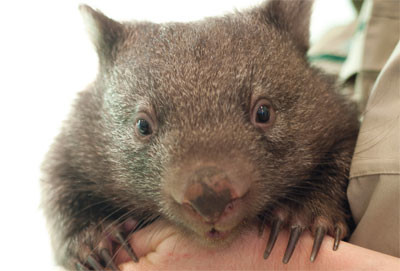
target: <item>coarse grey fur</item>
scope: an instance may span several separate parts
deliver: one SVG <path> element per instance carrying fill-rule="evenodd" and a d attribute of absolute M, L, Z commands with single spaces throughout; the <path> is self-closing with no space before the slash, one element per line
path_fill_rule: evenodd
<path fill-rule="evenodd" d="M 82 7 L 92 40 L 99 55 L 100 67 L 96 80 L 79 94 L 69 117 L 65 122 L 43 165 L 43 204 L 51 230 L 53 244 L 58 264 L 71 268 L 74 260 L 82 257 L 82 244 L 94 245 L 100 242 L 103 226 L 131 217 L 137 220 L 159 217 L 168 220 L 197 240 L 201 239 L 197 234 L 201 227 L 185 218 L 167 195 L 169 185 L 179 185 L 173 180 L 179 178 L 192 163 L 210 163 L 245 172 L 251 182 L 248 196 L 242 201 L 247 211 L 235 227 L 236 233 L 260 215 L 283 214 L 288 220 L 287 225 L 297 221 L 312 230 L 318 219 L 323 218 L 331 232 L 334 225 L 341 222 L 344 226 L 348 217 L 346 194 L 349 167 L 359 126 L 354 107 L 334 89 L 334 80 L 308 64 L 306 57 L 309 35 L 308 31 L 311 5 L 311 1 L 273 1 L 249 10 L 189 23 L 170 23 L 158 24 L 147 22 L 118 23 L 87 7 Z M 276 118 L 272 126 L 265 130 L 255 127 L 250 120 L 252 103 L 260 97 L 267 99 L 275 112 Z M 142 110 L 149 111 L 156 123 L 155 133 L 147 140 L 140 139 L 135 130 L 136 115 Z"/>

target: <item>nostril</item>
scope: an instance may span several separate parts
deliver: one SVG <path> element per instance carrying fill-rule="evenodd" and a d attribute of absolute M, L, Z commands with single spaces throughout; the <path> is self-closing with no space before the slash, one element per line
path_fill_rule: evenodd
<path fill-rule="evenodd" d="M 233 210 L 233 206 L 234 208 L 233 203 L 232 201 L 228 203 L 225 209 L 225 211 L 228 211 Z"/>

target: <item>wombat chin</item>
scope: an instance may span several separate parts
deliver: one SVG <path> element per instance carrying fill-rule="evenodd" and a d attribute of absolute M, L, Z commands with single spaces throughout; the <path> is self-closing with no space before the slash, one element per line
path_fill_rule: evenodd
<path fill-rule="evenodd" d="M 185 226 L 178 226 L 179 233 L 183 235 L 187 240 L 192 240 L 200 246 L 207 248 L 214 249 L 223 249 L 228 247 L 241 235 L 251 231 L 257 226 L 258 220 L 243 220 L 243 221 L 231 229 L 226 231 L 219 231 L 212 228 L 208 231 L 196 231 Z"/>

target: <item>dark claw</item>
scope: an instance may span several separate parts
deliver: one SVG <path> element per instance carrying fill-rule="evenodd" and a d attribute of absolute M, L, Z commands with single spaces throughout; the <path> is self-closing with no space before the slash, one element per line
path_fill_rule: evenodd
<path fill-rule="evenodd" d="M 291 257 L 296 245 L 303 230 L 304 229 L 300 226 L 295 226 L 293 227 L 292 227 L 290 235 L 288 244 L 283 258 L 283 262 L 284 264 L 288 263 Z"/>
<path fill-rule="evenodd" d="M 334 242 L 333 249 L 335 252 L 338 248 L 340 242 L 341 232 L 341 228 L 337 226 L 335 229 L 335 237 Z"/>
<path fill-rule="evenodd" d="M 314 262 L 318 253 L 323 240 L 326 233 L 326 228 L 321 226 L 319 226 L 316 231 L 315 233 L 315 237 L 311 254 L 310 261 L 313 262 Z"/>
<path fill-rule="evenodd" d="M 116 234 L 115 232 L 115 237 L 124 250 L 128 253 L 129 257 L 135 262 L 138 262 L 138 258 L 135 253 L 133 249 L 131 247 L 128 242 L 126 242 L 124 237 L 120 234 L 122 233 L 117 232 Z"/>
<path fill-rule="evenodd" d="M 282 225 L 283 221 L 278 218 L 274 220 L 271 230 L 266 248 L 264 252 L 264 259 L 267 259 L 269 256 L 273 248 Z"/>
<path fill-rule="evenodd" d="M 261 237 L 264 231 L 264 230 L 266 223 L 266 219 L 267 221 L 266 217 L 263 217 L 261 223 L 259 223 L 258 234 L 259 237 Z"/>
<path fill-rule="evenodd" d="M 93 270 L 104 270 L 104 267 L 100 264 L 96 258 L 91 255 L 89 255 L 87 259 L 87 263 L 93 268 L 95 269 Z"/>
<path fill-rule="evenodd" d="M 107 267 L 111 268 L 113 270 L 119 270 L 117 271 L 121 270 L 115 265 L 114 261 L 109 252 L 108 249 L 104 248 L 100 250 L 100 255 L 105 262 Z"/>
<path fill-rule="evenodd" d="M 79 271 L 89 271 L 89 269 L 87 269 L 84 265 L 79 262 L 76 262 L 75 264 L 75 268 Z"/>

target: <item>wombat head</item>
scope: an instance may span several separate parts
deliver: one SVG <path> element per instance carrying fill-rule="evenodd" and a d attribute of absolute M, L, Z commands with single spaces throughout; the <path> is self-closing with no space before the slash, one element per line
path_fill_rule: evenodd
<path fill-rule="evenodd" d="M 259 213 L 277 204 L 308 177 L 315 166 L 346 129 L 348 108 L 344 100 L 333 91 L 331 82 L 307 64 L 306 53 L 308 47 L 311 1 L 269 1 L 260 7 L 242 12 L 190 23 L 174 23 L 156 24 L 145 22 L 119 23 L 86 6 L 81 7 L 100 60 L 100 72 L 95 82 L 78 100 L 74 126 L 79 138 L 80 149 L 76 156 L 76 167 L 98 183 L 95 193 L 99 194 L 132 213 L 157 213 L 178 225 L 181 229 L 211 243 L 226 239 Z"/>

